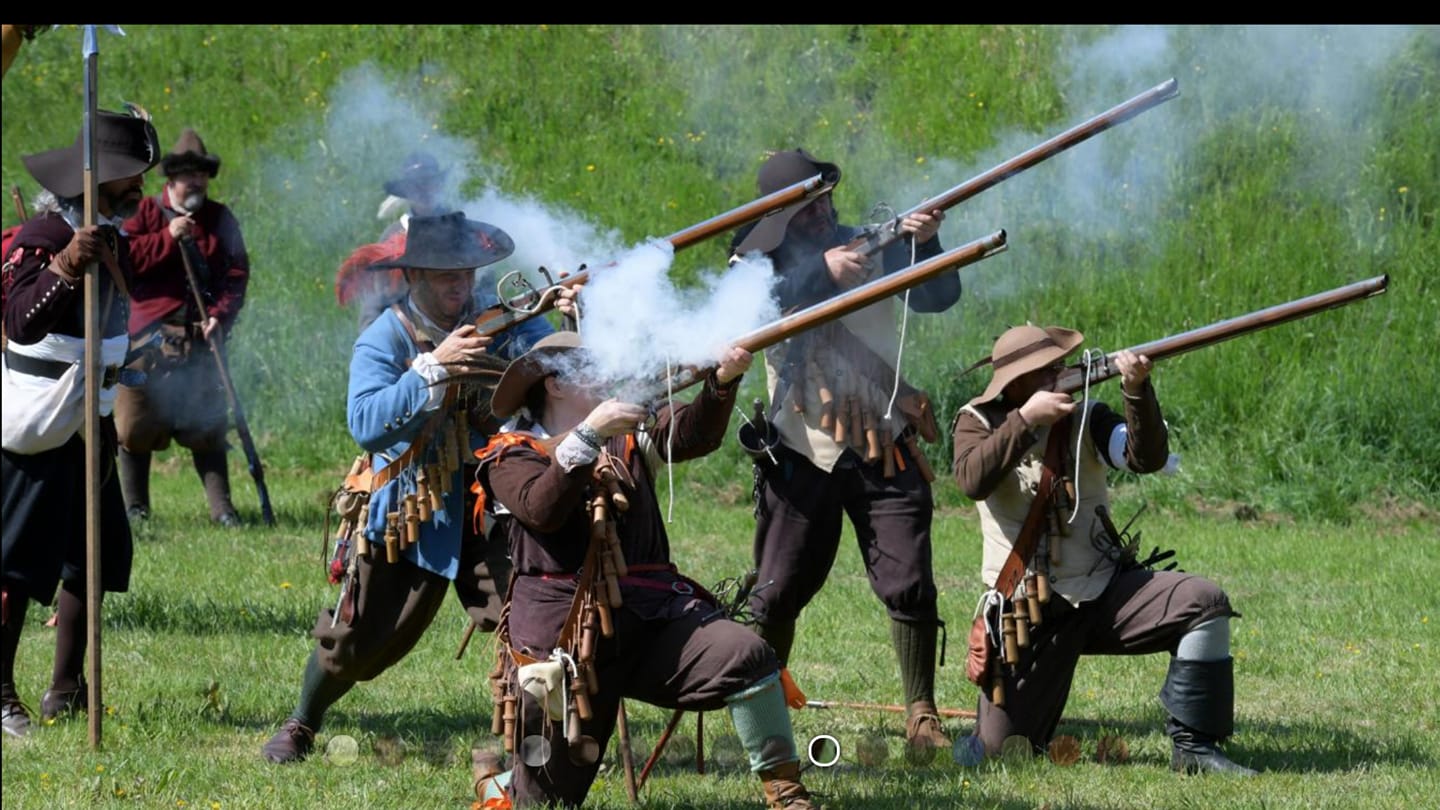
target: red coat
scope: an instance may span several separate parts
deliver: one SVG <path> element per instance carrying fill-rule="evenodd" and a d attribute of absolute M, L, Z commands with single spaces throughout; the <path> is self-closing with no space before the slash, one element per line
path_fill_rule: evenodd
<path fill-rule="evenodd" d="M 130 334 L 137 335 L 181 307 L 188 307 L 187 321 L 199 321 L 188 284 L 180 246 L 169 232 L 168 223 L 176 214 L 163 191 L 158 196 L 144 198 L 137 213 L 125 223 L 135 275 L 131 289 Z M 192 235 L 209 269 L 208 284 L 202 279 L 206 301 L 206 315 L 218 318 L 227 334 L 243 306 L 249 278 L 248 256 L 238 221 L 224 204 L 208 199 L 192 217 L 195 223 Z"/>

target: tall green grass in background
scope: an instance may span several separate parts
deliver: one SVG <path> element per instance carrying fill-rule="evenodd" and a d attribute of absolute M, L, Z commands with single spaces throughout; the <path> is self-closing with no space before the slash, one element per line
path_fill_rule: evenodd
<path fill-rule="evenodd" d="M 957 378 L 1006 326 L 1030 320 L 1084 329 L 1091 346 L 1113 351 L 1383 273 L 1391 277 L 1388 295 L 1165 362 L 1155 374 L 1184 472 L 1152 488 L 1165 504 L 1352 520 L 1356 502 L 1435 504 L 1440 488 L 1440 378 L 1433 374 L 1440 242 L 1435 220 L 1440 201 L 1440 32 L 1433 28 L 1169 28 L 902 26 L 134 26 L 101 38 L 99 101 L 107 109 L 132 100 L 150 109 L 167 150 L 183 126 L 195 126 L 225 164 L 213 192 L 240 215 L 255 265 L 250 297 L 233 347 L 233 369 L 268 466 L 337 469 L 347 456 L 342 397 L 355 320 L 333 304 L 332 274 L 350 249 L 379 235 L 374 210 L 403 153 L 419 143 L 460 157 L 466 200 L 498 193 L 594 229 L 599 252 L 675 232 L 754 198 L 754 174 L 766 150 L 802 146 L 844 168 L 835 203 L 847 222 L 864 222 L 877 202 L 904 210 L 1171 76 L 1179 80 L 1180 96 L 953 209 L 941 234 L 949 247 L 1004 227 L 1010 251 L 963 271 L 967 292 L 956 310 L 907 323 L 906 376 L 935 394 L 943 420 L 984 385 L 984 372 Z M 26 44 L 4 82 L 4 182 L 35 192 L 19 156 L 70 142 L 80 126 L 82 77 L 78 29 L 64 26 Z M 726 238 L 677 254 L 671 276 L 682 286 L 724 267 Z M 743 482 L 745 460 L 734 446 L 685 473 L 712 487 Z M 938 469 L 948 468 L 948 439 L 929 449 Z M 952 486 L 940 486 L 942 504 L 964 500 Z M 520 239 L 543 254 L 550 236 Z"/>

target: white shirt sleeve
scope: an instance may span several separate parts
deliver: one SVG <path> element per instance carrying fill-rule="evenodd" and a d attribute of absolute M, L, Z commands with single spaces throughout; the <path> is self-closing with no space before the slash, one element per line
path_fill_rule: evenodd
<path fill-rule="evenodd" d="M 449 370 L 443 365 L 437 361 L 432 353 L 421 353 L 414 360 L 411 367 L 429 386 L 429 396 L 423 410 L 428 411 L 435 411 L 441 406 L 444 396 L 446 386 L 437 384 L 448 378 Z"/>

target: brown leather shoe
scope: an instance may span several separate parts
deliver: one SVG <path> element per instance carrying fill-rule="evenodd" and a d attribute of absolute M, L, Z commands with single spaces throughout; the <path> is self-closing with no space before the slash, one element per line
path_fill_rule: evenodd
<path fill-rule="evenodd" d="M 771 770 L 763 770 L 759 772 L 768 810 L 824 810 L 813 798 L 799 779 L 799 762 L 790 762 Z"/>
<path fill-rule="evenodd" d="M 78 687 L 74 690 L 59 691 L 50 689 L 43 694 L 41 702 L 41 716 L 44 721 L 52 721 L 62 716 L 88 710 L 88 689 L 82 678 Z"/>
<path fill-rule="evenodd" d="M 953 743 L 946 734 L 936 706 L 932 701 L 922 700 L 909 704 L 906 725 L 906 741 L 907 749 L 917 752 L 932 752 L 937 749 L 949 749 Z"/>
<path fill-rule="evenodd" d="M 267 761 L 278 764 L 300 761 L 306 758 L 313 748 L 315 740 L 315 732 L 294 718 L 288 718 L 281 727 L 262 747 L 262 755 Z"/>

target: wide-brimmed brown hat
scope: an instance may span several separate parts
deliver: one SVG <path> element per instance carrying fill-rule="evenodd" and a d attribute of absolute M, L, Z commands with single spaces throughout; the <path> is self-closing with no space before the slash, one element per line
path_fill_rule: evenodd
<path fill-rule="evenodd" d="M 99 184 L 143 174 L 160 160 L 160 147 L 155 129 L 147 119 L 98 109 L 92 121 L 92 138 L 95 152 L 92 173 Z M 22 157 L 23 164 L 40 185 L 60 198 L 80 197 L 85 192 L 84 161 L 84 127 L 70 146 Z"/>
<path fill-rule="evenodd" d="M 410 218 L 406 236 L 404 253 L 393 259 L 372 264 L 368 269 L 375 270 L 402 268 L 421 270 L 458 270 L 478 268 L 500 261 L 511 255 L 514 250 L 513 240 L 506 232 L 491 224 L 467 219 L 463 212 L 457 211 L 441 215 Z"/>
<path fill-rule="evenodd" d="M 167 177 L 194 171 L 203 172 L 212 178 L 217 176 L 221 161 L 218 156 L 208 153 L 203 142 L 194 129 L 186 127 L 171 152 L 161 157 L 161 171 Z"/>
<path fill-rule="evenodd" d="M 998 398 L 1008 384 L 1028 372 L 1045 367 L 1068 356 L 1084 342 L 1084 335 L 1078 331 L 1055 326 L 1041 327 L 1027 324 L 1010 328 L 1000 335 L 994 345 L 988 364 L 994 367 L 993 377 L 983 393 L 968 402 L 972 405 Z"/>
<path fill-rule="evenodd" d="M 757 181 L 758 190 L 761 196 L 771 194 L 819 174 L 823 182 L 832 187 L 840 181 L 841 173 L 837 164 L 818 160 L 803 149 L 773 153 L 759 170 Z M 788 224 L 795 215 L 820 197 L 818 195 L 768 215 L 761 219 L 737 247 L 735 252 L 741 255 L 754 251 L 768 253 L 783 241 Z"/>
<path fill-rule="evenodd" d="M 501 419 L 508 418 L 523 406 L 530 390 L 534 385 L 553 373 L 572 366 L 575 361 L 574 356 L 584 352 L 580 333 L 572 331 L 559 331 L 542 338 L 527 352 L 511 362 L 496 385 L 492 394 L 491 409 L 494 416 Z"/>
<path fill-rule="evenodd" d="M 416 151 L 407 156 L 397 177 L 385 182 L 384 189 L 388 194 L 409 199 L 414 197 L 419 189 L 429 186 L 437 186 L 445 179 L 447 172 L 440 167 L 437 160 L 431 154 L 421 151 Z"/>

